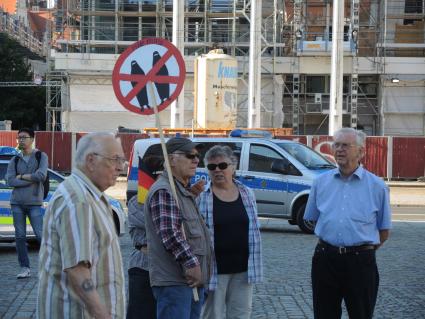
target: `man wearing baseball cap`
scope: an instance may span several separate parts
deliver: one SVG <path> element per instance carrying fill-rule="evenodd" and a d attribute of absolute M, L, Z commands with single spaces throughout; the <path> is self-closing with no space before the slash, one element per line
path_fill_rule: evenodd
<path fill-rule="evenodd" d="M 202 146 L 193 142 L 189 139 L 180 137 L 170 138 L 166 144 L 172 174 L 176 189 L 177 199 L 173 194 L 168 174 L 165 169 L 149 190 L 144 210 L 145 214 L 148 245 L 148 253 L 150 265 L 150 281 L 157 304 L 157 318 L 178 318 L 185 319 L 199 318 L 203 301 L 204 286 L 209 280 L 211 269 L 212 246 L 207 228 L 198 210 L 193 193 L 189 189 L 189 181 L 194 175 L 199 162 L 199 156 L 198 149 Z M 192 288 L 197 288 L 200 301 L 194 301 Z"/>

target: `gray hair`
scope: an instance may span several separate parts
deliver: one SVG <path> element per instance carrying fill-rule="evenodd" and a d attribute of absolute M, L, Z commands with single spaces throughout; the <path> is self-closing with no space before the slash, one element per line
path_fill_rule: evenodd
<path fill-rule="evenodd" d="M 101 153 L 103 149 L 103 141 L 107 138 L 115 138 L 114 134 L 107 132 L 96 132 L 94 133 L 90 133 L 82 137 L 78 142 L 76 151 L 75 156 L 75 165 L 79 168 L 83 168 L 85 165 L 86 158 L 89 154 L 94 153 Z"/>
<path fill-rule="evenodd" d="M 204 164 L 208 166 L 208 161 L 214 158 L 221 157 L 228 158 L 233 164 L 237 164 L 237 159 L 232 150 L 229 146 L 215 145 L 206 152 L 204 159 Z"/>
<path fill-rule="evenodd" d="M 346 127 L 338 130 L 334 133 L 334 138 L 335 138 L 340 135 L 354 135 L 356 139 L 356 144 L 361 147 L 365 147 L 366 135 L 364 132 L 350 128 Z"/>

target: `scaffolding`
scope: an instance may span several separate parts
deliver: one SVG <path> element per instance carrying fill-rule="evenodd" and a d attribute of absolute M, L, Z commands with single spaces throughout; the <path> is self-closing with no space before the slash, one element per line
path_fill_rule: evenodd
<path fill-rule="evenodd" d="M 125 48 L 141 38 L 150 37 L 159 37 L 172 40 L 172 26 L 173 0 L 117 0 L 113 1 L 91 0 L 63 0 L 58 6 L 62 13 L 57 14 L 63 18 L 62 30 L 58 30 L 61 34 L 57 42 L 64 52 L 97 53 L 121 53 Z M 251 1 L 245 0 L 184 0 L 184 39 L 185 55 L 193 55 L 205 53 L 214 45 L 221 47 L 226 53 L 237 56 L 244 56 L 248 54 L 249 45 Z M 284 47 L 283 42 L 284 38 L 280 31 L 282 27 L 284 9 L 281 0 L 263 1 L 262 12 L 262 23 L 263 45 L 268 48 L 268 52 L 277 51 Z"/>
<path fill-rule="evenodd" d="M 343 125 L 364 129 L 370 134 L 378 134 L 383 117 L 380 99 L 383 78 L 387 57 L 424 57 L 424 1 L 372 0 L 344 0 L 345 15 L 344 36 L 344 56 L 351 61 L 351 69 L 343 76 Z M 292 128 L 295 134 L 309 134 L 326 133 L 329 110 L 329 73 L 318 74 L 304 70 L 301 66 L 304 57 L 330 57 L 332 42 L 332 0 L 261 0 L 260 30 L 261 36 L 259 47 L 262 62 L 268 60 L 272 68 L 261 67 L 262 77 L 273 77 L 278 73 L 276 65 L 281 57 L 290 59 L 290 72 L 282 74 L 284 81 L 284 89 L 282 100 L 284 117 L 283 126 Z M 58 15 L 63 23 L 57 23 L 57 38 L 55 44 L 61 52 L 80 53 L 89 60 L 91 53 L 102 53 L 119 54 L 135 41 L 147 37 L 162 37 L 171 41 L 173 33 L 173 0 L 62 0 L 58 5 Z M 180 34 L 185 56 L 192 56 L 207 53 L 212 46 L 219 46 L 227 53 L 247 62 L 250 49 L 250 33 L 252 4 L 258 2 L 251 0 L 182 0 L 184 4 L 184 29 Z M 373 74 L 359 70 L 359 61 L 362 57 L 371 60 L 379 71 Z M 246 62 L 242 68 L 241 81 L 248 86 L 248 70 Z M 262 111 L 267 110 L 267 105 L 261 104 Z M 247 100 L 242 96 L 240 100 L 243 104 Z M 261 84 L 255 88 L 263 89 Z"/>
<path fill-rule="evenodd" d="M 370 134 L 377 134 L 381 120 L 379 96 L 382 86 L 381 74 L 385 74 L 386 57 L 424 57 L 424 1 L 411 1 L 345 0 L 344 56 L 351 61 L 351 70 L 344 74 L 343 113 L 343 125 L 363 129 L 368 126 L 366 131 Z M 286 30 L 290 30 L 291 40 L 286 42 L 285 54 L 292 55 L 292 72 L 285 75 L 283 105 L 285 117 L 284 127 L 292 127 L 294 132 L 308 134 L 326 133 L 329 113 L 329 74 L 300 74 L 300 64 L 303 57 L 314 57 L 329 56 L 332 45 L 332 1 L 311 0 L 307 1 L 285 1 L 286 15 Z M 380 71 L 375 74 L 360 74 L 359 59 L 363 57 L 372 60 Z"/>

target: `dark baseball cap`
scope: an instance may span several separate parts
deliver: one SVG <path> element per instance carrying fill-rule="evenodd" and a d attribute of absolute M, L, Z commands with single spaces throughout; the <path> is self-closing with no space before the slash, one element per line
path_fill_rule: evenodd
<path fill-rule="evenodd" d="M 171 154 L 177 151 L 179 151 L 187 153 L 191 152 L 194 149 L 198 149 L 203 148 L 203 144 L 197 143 L 192 142 L 191 140 L 183 137 L 173 137 L 167 141 L 166 146 L 168 154 Z"/>

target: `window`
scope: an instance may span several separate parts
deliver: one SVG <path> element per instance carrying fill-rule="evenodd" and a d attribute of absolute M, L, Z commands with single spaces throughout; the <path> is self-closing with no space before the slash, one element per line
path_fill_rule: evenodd
<path fill-rule="evenodd" d="M 282 160 L 284 159 L 279 153 L 268 147 L 260 145 L 253 144 L 250 148 L 249 169 L 251 171 L 263 172 L 268 173 L 273 173 L 271 167 L 272 169 L 272 163 L 276 160 Z"/>
<path fill-rule="evenodd" d="M 290 154 L 301 163 L 305 166 L 310 169 L 317 169 L 330 168 L 335 166 L 332 164 L 319 154 L 314 151 L 308 147 L 302 144 L 294 143 L 277 143 L 277 145 L 286 151 Z"/>
<path fill-rule="evenodd" d="M 327 93 L 326 88 L 326 80 L 325 76 L 307 76 L 306 79 L 307 89 L 307 93 Z"/>
<path fill-rule="evenodd" d="M 422 14 L 423 12 L 423 1 L 421 0 L 406 0 L 405 3 L 405 5 L 404 12 L 408 14 L 410 13 L 413 14 L 417 13 L 418 14 Z M 416 21 L 422 21 L 419 19 L 404 19 L 403 22 L 404 25 L 408 25 L 416 23 L 414 22 Z"/>

